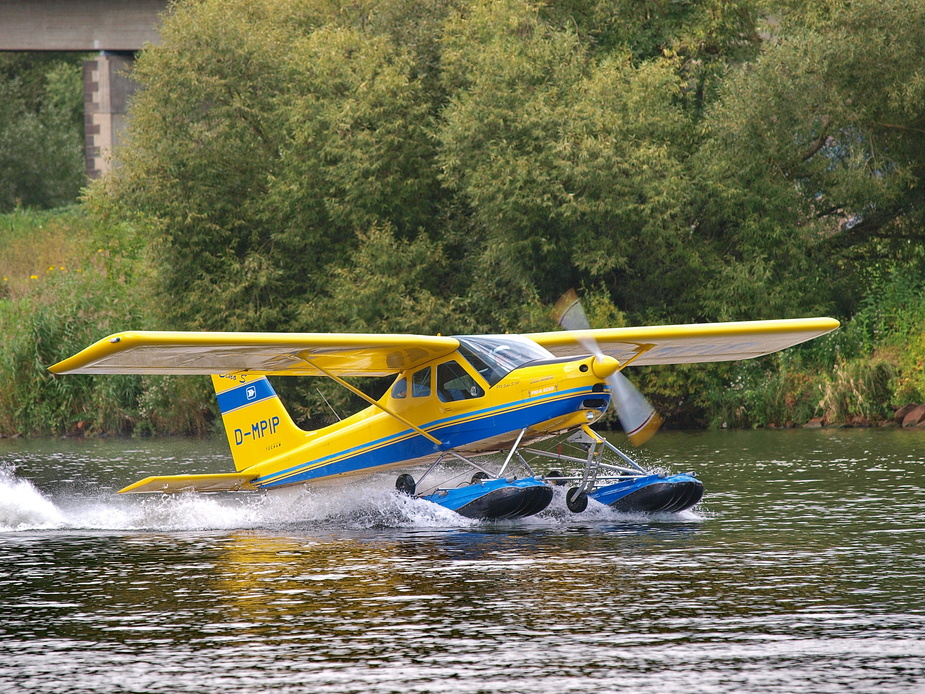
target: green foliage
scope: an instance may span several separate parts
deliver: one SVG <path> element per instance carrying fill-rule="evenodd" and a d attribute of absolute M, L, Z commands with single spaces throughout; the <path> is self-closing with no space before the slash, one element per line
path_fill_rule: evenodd
<path fill-rule="evenodd" d="M 85 180 L 83 149 L 83 86 L 79 59 L 54 54 L 45 58 L 27 54 L 8 54 L 0 57 L 0 175 L 0 213 L 19 207 L 52 207 L 74 202 Z"/>
<path fill-rule="evenodd" d="M 203 436 L 215 432 L 217 417 L 214 390 L 208 377 L 188 377 L 146 376 L 141 378 L 141 392 L 137 394 L 135 404 L 137 419 L 132 420 L 131 434 L 136 435 L 173 435 L 177 434 Z"/>
<path fill-rule="evenodd" d="M 354 253 L 374 229 L 389 229 L 397 241 L 435 244 L 452 273 L 435 270 L 444 282 L 436 289 L 422 271 L 402 288 L 462 312 L 464 328 L 515 327 L 541 318 L 537 304 L 553 302 L 568 286 L 600 286 L 633 321 L 754 318 L 827 311 L 859 298 L 844 289 L 858 263 L 844 254 L 834 257 L 847 272 L 835 292 L 825 261 L 833 243 L 851 247 L 882 216 L 874 205 L 917 214 L 918 106 L 917 9 L 896 36 L 885 30 L 908 9 L 900 0 L 890 0 L 884 13 L 871 2 L 853 3 L 841 13 L 768 3 L 631 3 L 619 0 L 535 5 L 525 2 L 372 0 L 343 7 L 320 0 L 294 2 L 207 0 L 176 7 L 163 26 L 163 44 L 142 54 L 135 73 L 145 87 L 135 101 L 131 136 L 123 167 L 93 189 L 89 198 L 97 212 L 132 217 L 154 237 L 164 318 L 181 326 L 229 329 L 316 329 L 322 316 L 337 324 L 340 309 L 318 311 L 316 307 L 367 299 L 326 280 L 353 271 Z M 864 68 L 865 50 L 849 33 L 864 33 L 889 69 L 887 76 Z M 391 309 L 409 311 L 388 323 L 416 323 L 413 300 Z M 907 216 L 889 213 L 889 223 L 917 235 Z"/>
<path fill-rule="evenodd" d="M 591 284 L 605 288 L 619 308 L 636 316 L 701 318 L 722 314 L 722 306 L 705 313 L 701 292 L 725 267 L 726 258 L 705 254 L 688 229 L 692 181 L 687 162 L 698 137 L 688 94 L 692 65 L 704 59 L 704 43 L 727 46 L 739 61 L 745 53 L 731 47 L 752 34 L 753 10 L 733 14 L 720 4 L 703 11 L 679 10 L 652 22 L 665 29 L 656 43 L 643 51 L 614 43 L 605 51 L 588 24 L 608 11 L 604 2 L 588 14 L 565 6 L 540 9 L 524 2 L 369 2 L 336 11 L 325 2 L 272 3 L 213 0 L 178 7 L 163 27 L 164 44 L 143 54 L 135 72 L 145 88 L 136 100 L 129 148 L 122 168 L 92 191 L 89 199 L 98 213 L 135 217 L 156 238 L 162 299 L 169 321 L 187 326 L 232 329 L 300 329 L 306 325 L 303 306 L 334 302 L 324 279 L 349 265 L 358 240 L 375 228 L 388 228 L 401 240 L 436 240 L 454 273 L 437 295 L 450 306 L 464 305 L 468 326 L 511 329 L 539 319 L 538 302 L 551 302 L 569 286 Z M 738 284 L 768 287 L 775 277 L 750 273 Z"/>
<path fill-rule="evenodd" d="M 463 333 L 552 329 L 548 308 L 568 287 L 582 287 L 592 321 L 606 325 L 787 317 L 828 312 L 845 319 L 842 331 L 789 354 L 746 364 L 638 370 L 639 383 L 674 423 L 755 426 L 803 421 L 811 416 L 876 417 L 900 398 L 925 398 L 925 303 L 919 300 L 925 276 L 925 58 L 920 50 L 925 8 L 909 0 L 689 2 L 606 0 L 533 3 L 522 0 L 365 0 L 346 4 L 322 0 L 205 0 L 174 5 L 162 28 L 163 43 L 140 54 L 135 73 L 144 88 L 136 95 L 123 165 L 91 187 L 86 200 L 98 223 L 88 234 L 102 284 L 61 290 L 91 298 L 86 305 L 35 297 L 28 282 L 3 288 L 25 316 L 49 311 L 45 331 L 74 314 L 91 321 L 75 331 L 103 328 L 93 315 L 175 329 Z M 23 162 L 22 147 L 74 115 L 67 71 L 20 71 L 0 91 L 0 161 Z M 125 381 L 100 429 L 207 427 L 206 385 L 173 386 L 171 381 Z M 315 386 L 288 384 L 297 418 L 316 422 L 328 415 Z M 92 400 L 83 394 L 49 400 L 47 416 L 65 421 Z M 7 184 L 0 186 L 0 205 L 33 204 Z M 36 188 L 34 170 L 15 179 Z M 23 360 L 35 333 L 15 348 Z M 324 390 L 341 407 L 347 397 Z"/>
<path fill-rule="evenodd" d="M 620 303 L 630 309 L 661 302 L 672 289 L 671 280 L 652 285 L 648 279 L 655 268 L 671 267 L 674 260 L 689 267 L 677 230 L 677 207 L 683 203 L 686 184 L 678 162 L 685 139 L 686 120 L 676 105 L 680 84 L 671 61 L 650 62 L 637 67 L 621 52 L 598 63 L 569 26 L 553 31 L 530 6 L 518 2 L 476 3 L 448 23 L 443 56 L 444 78 L 453 96 L 442 113 L 440 162 L 444 182 L 470 210 L 488 253 L 504 252 L 501 261 L 513 275 L 536 287 L 543 300 L 554 301 L 564 290 L 584 280 L 605 281 Z"/>
<path fill-rule="evenodd" d="M 762 12 L 761 2 L 726 2 L 722 0 L 664 3 L 657 0 L 604 0 L 586 1 L 564 0 L 542 6 L 543 15 L 552 23 L 570 23 L 605 53 L 619 47 L 629 48 L 635 59 L 641 61 L 657 58 L 669 53 L 686 56 L 692 61 L 707 62 L 752 57 L 760 47 L 758 27 Z"/>
<path fill-rule="evenodd" d="M 360 234 L 359 245 L 352 255 L 347 266 L 333 269 L 325 299 L 304 306 L 302 322 L 311 328 L 322 330 L 328 325 L 341 332 L 388 332 L 430 334 L 459 332 L 462 321 L 457 318 L 454 303 L 440 298 L 444 277 L 450 275 L 446 260 L 438 244 L 423 236 L 413 241 L 398 240 L 390 229 L 373 227 L 368 234 Z"/>
<path fill-rule="evenodd" d="M 796 349 L 761 360 L 746 362 L 734 366 L 729 389 L 719 388 L 711 392 L 706 409 L 713 425 L 748 426 L 784 425 L 789 422 L 802 423 L 813 417 L 823 417 L 827 423 L 849 423 L 859 420 L 873 423 L 890 419 L 894 410 L 907 402 L 925 402 L 925 296 L 921 280 L 907 271 L 898 270 L 877 280 L 857 311 L 838 331 Z"/>
<path fill-rule="evenodd" d="M 892 402 L 897 405 L 925 402 L 925 328 L 920 333 L 910 340 L 901 354 L 899 374 L 896 380 Z"/>
<path fill-rule="evenodd" d="M 925 297 L 925 278 L 904 272 L 897 272 L 867 297 L 852 323 L 860 322 L 865 328 L 863 334 L 867 339 L 863 344 L 864 351 L 890 364 L 895 371 L 890 401 L 895 407 L 911 402 L 925 402 Z"/>
<path fill-rule="evenodd" d="M 718 391 L 726 393 L 726 384 L 733 378 L 727 364 L 706 364 L 632 368 L 626 372 L 628 376 L 662 416 L 669 428 L 703 427 L 712 424 L 711 415 L 715 408 L 709 397 Z"/>
<path fill-rule="evenodd" d="M 7 344 L 3 354 L 4 392 L 0 402 L 0 419 L 4 430 L 49 433 L 63 433 L 92 426 L 118 432 L 129 431 L 134 415 L 132 405 L 140 389 L 138 378 L 124 377 L 104 378 L 86 377 L 58 378 L 46 371 L 48 366 L 78 351 L 103 335 L 113 323 L 130 324 L 136 317 L 131 315 L 125 291 L 114 293 L 119 287 L 90 272 L 79 275 L 75 272 L 52 275 L 41 280 L 41 286 L 28 297 L 5 309 L 2 319 Z"/>
<path fill-rule="evenodd" d="M 705 397 L 708 424 L 713 427 L 748 427 L 787 426 L 804 423 L 821 413 L 819 404 L 822 396 L 823 373 L 797 357 L 787 354 L 771 356 L 761 360 L 726 366 L 727 378 L 719 381 L 712 379 L 706 384 Z"/>
<path fill-rule="evenodd" d="M 352 26 L 316 26 L 303 3 L 205 2 L 180 7 L 163 28 L 164 45 L 145 53 L 138 61 L 135 74 L 146 87 L 136 100 L 130 147 L 118 175 L 92 192 L 91 201 L 102 211 L 140 215 L 157 233 L 164 304 L 169 320 L 192 327 L 257 330 L 299 326 L 300 306 L 323 290 L 324 266 L 345 263 L 359 233 L 376 223 L 389 223 L 401 237 L 413 236 L 430 217 L 435 203 L 435 173 L 428 166 L 433 145 L 426 129 L 430 108 L 415 73 L 418 66 L 401 46 Z"/>
<path fill-rule="evenodd" d="M 880 261 L 890 264 L 920 260 L 925 206 L 921 176 L 925 166 L 925 63 L 921 49 L 921 33 L 925 23 L 925 7 L 905 0 L 881 2 L 781 3 L 783 17 L 760 56 L 730 73 L 707 121 L 708 137 L 696 160 L 704 175 L 697 232 L 726 246 L 731 266 L 741 262 L 743 248 L 763 258 L 772 280 L 766 284 L 788 290 L 782 299 L 799 292 L 818 299 L 812 310 L 828 310 L 826 302 L 844 315 L 854 312 L 868 289 L 868 270 Z M 723 304 L 723 281 L 711 301 Z M 775 309 L 782 303 L 769 298 Z"/>
<path fill-rule="evenodd" d="M 4 272 L 16 271 L 17 250 L 23 241 L 31 244 L 44 267 L 19 281 L 8 283 L 7 297 L 0 298 L 0 323 L 5 345 L 0 361 L 0 434 L 55 434 L 86 435 L 96 433 L 202 433 L 209 429 L 213 411 L 211 388 L 196 379 L 158 379 L 129 376 L 53 376 L 47 368 L 114 331 L 150 328 L 150 306 L 145 298 L 145 274 L 141 242 L 126 228 L 100 228 L 74 208 L 52 213 L 13 213 L 0 218 L 0 224 L 8 222 L 8 231 L 2 240 Z M 56 261 L 44 268 L 50 257 Z"/>

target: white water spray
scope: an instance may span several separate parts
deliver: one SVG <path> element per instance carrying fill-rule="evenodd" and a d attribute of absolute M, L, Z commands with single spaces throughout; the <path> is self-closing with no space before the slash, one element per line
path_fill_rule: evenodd
<path fill-rule="evenodd" d="M 41 494 L 29 481 L 16 478 L 12 470 L 5 467 L 0 467 L 0 531 L 11 531 L 31 529 L 50 529 L 62 527 L 66 522 L 64 516 L 54 503 Z"/>
<path fill-rule="evenodd" d="M 42 492 L 31 481 L 17 477 L 11 467 L 0 467 L 0 532 L 39 530 L 130 530 L 181 531 L 291 527 L 295 526 L 365 528 L 448 528 L 472 525 L 477 522 L 431 503 L 401 495 L 387 486 L 351 485 L 346 487 L 315 489 L 287 489 L 262 493 L 144 495 L 118 496 L 107 492 L 90 498 L 80 495 L 51 496 Z"/>
<path fill-rule="evenodd" d="M 394 528 L 429 529 L 471 527 L 480 523 L 435 504 L 396 493 L 390 483 L 391 478 L 375 479 L 342 487 L 294 488 L 261 493 L 142 495 L 120 496 L 105 492 L 93 498 L 80 495 L 48 496 L 28 480 L 17 477 L 11 467 L 0 465 L 0 533 L 36 530 L 185 531 L 248 529 L 317 528 L 375 529 Z M 651 516 L 629 516 L 592 501 L 585 513 L 575 516 L 565 508 L 563 488 L 559 488 L 549 508 L 537 516 L 503 522 L 529 527 L 583 523 L 606 523 L 618 520 L 652 520 L 697 521 L 704 517 L 693 510 L 660 518 Z"/>

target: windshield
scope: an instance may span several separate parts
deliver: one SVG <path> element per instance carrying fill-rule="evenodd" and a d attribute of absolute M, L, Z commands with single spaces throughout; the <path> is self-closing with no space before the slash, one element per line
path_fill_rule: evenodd
<path fill-rule="evenodd" d="M 552 354 L 534 342 L 524 337 L 516 335 L 498 335 L 494 336 L 456 336 L 460 343 L 459 351 L 492 387 L 513 370 L 530 362 L 555 358 Z"/>

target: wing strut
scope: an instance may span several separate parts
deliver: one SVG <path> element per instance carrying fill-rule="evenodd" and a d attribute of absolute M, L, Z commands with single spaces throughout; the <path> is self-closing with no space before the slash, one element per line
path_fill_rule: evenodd
<path fill-rule="evenodd" d="M 640 344 L 635 351 L 634 355 L 619 365 L 618 371 L 622 371 L 625 367 L 629 365 L 641 356 L 656 346 L 653 344 Z"/>
<path fill-rule="evenodd" d="M 368 402 L 375 406 L 433 442 L 439 445 L 444 444 L 440 440 L 391 410 L 347 382 L 333 373 L 326 370 L 318 364 L 307 359 L 303 360 L 307 362 L 333 380 Z"/>

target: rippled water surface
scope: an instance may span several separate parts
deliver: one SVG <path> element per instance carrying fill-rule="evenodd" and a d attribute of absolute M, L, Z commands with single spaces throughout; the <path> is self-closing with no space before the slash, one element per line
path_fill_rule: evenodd
<path fill-rule="evenodd" d="M 354 487 L 283 495 L 113 496 L 113 490 L 150 474 L 228 471 L 230 463 L 222 441 L 0 441 L 0 692 L 530 692 L 922 692 L 925 684 L 925 433 L 893 430 L 661 433 L 645 451 L 646 463 L 700 474 L 708 490 L 701 507 L 676 517 L 628 517 L 594 504 L 582 516 L 569 515 L 560 496 L 541 516 L 507 523 L 478 523 L 391 492 L 392 476 Z"/>

